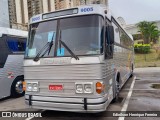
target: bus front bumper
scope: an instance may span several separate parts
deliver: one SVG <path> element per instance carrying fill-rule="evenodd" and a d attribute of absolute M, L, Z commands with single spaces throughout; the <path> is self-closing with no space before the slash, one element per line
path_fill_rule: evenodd
<path fill-rule="evenodd" d="M 29 95 L 25 95 L 25 101 L 27 105 L 29 105 L 30 108 L 42 109 L 49 110 L 66 111 L 75 112 L 100 112 L 105 111 L 110 102 L 109 103 L 107 95 L 104 96 L 99 98 L 84 98 L 66 97 L 49 97 L 43 96 Z"/>

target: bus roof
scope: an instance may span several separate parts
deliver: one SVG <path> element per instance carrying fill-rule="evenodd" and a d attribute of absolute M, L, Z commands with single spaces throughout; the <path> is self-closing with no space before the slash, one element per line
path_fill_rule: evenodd
<path fill-rule="evenodd" d="M 133 39 L 132 35 L 129 35 L 124 29 L 118 21 L 119 20 L 115 19 L 113 15 L 113 14 L 107 6 L 102 4 L 90 4 L 88 5 L 82 5 L 77 7 L 66 9 L 59 10 L 52 12 L 45 13 L 36 15 L 36 16 L 31 17 L 30 22 L 30 24 L 35 23 L 36 23 L 48 20 L 60 18 L 69 17 L 76 16 L 85 15 L 98 14 L 108 18 L 110 21 L 112 18 L 113 17 L 121 28 L 126 32 L 131 39 Z"/>
<path fill-rule="evenodd" d="M 105 5 L 97 4 L 99 5 L 95 4 L 91 4 L 89 5 L 84 5 L 68 9 L 65 9 L 52 12 L 40 14 L 37 15 L 32 17 L 30 20 L 30 24 L 39 22 L 44 21 L 51 19 L 61 18 L 74 16 L 87 15 L 94 14 L 98 14 L 103 16 L 107 15 L 107 16 L 110 20 L 111 16 L 111 15 L 109 11 Z"/>
<path fill-rule="evenodd" d="M 7 35 L 14 36 L 23 37 L 27 38 L 28 34 L 28 33 L 29 32 L 20 30 L 7 28 L 1 27 L 0 28 L 0 37 L 2 37 L 2 35 Z"/>

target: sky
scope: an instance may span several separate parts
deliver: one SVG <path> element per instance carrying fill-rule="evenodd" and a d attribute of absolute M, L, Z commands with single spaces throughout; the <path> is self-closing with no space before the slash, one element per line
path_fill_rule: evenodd
<path fill-rule="evenodd" d="M 151 21 L 160 20 L 160 0 L 109 0 L 109 6 L 112 12 L 116 18 L 119 17 L 123 17 L 127 25 L 128 24 L 134 24 L 139 22 L 142 21 L 146 20 L 147 21 Z"/>

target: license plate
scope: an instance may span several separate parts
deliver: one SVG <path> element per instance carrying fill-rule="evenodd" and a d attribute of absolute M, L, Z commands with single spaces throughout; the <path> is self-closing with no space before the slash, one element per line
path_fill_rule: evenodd
<path fill-rule="evenodd" d="M 52 91 L 59 91 L 63 90 L 63 85 L 49 85 L 49 90 Z"/>

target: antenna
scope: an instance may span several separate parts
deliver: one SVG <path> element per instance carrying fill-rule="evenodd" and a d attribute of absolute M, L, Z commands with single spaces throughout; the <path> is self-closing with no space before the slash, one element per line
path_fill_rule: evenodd
<path fill-rule="evenodd" d="M 86 5 L 88 0 L 79 0 L 81 6 L 82 5 Z"/>
<path fill-rule="evenodd" d="M 90 2 L 92 2 L 94 4 L 103 4 L 107 5 L 108 1 L 109 0 L 90 0 Z"/>
<path fill-rule="evenodd" d="M 84 5 L 89 4 L 101 4 L 108 5 L 108 1 L 110 0 L 79 0 L 81 5 L 82 5 L 86 4 Z"/>

